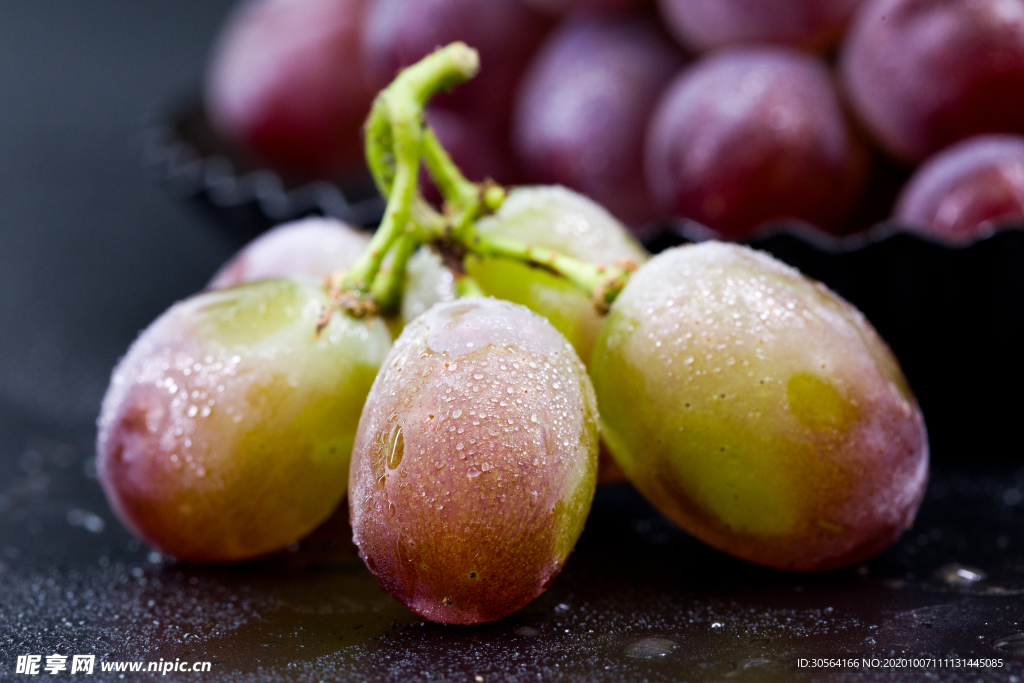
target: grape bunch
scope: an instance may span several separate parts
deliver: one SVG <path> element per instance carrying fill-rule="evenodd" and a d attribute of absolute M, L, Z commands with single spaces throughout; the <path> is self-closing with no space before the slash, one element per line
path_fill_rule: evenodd
<path fill-rule="evenodd" d="M 483 77 L 432 102 L 427 116 L 433 132 L 472 182 L 560 184 L 596 200 L 639 236 L 678 225 L 688 234 L 744 242 L 778 229 L 807 228 L 838 237 L 868 229 L 888 211 L 895 225 L 942 244 L 963 246 L 1020 221 L 1024 203 L 1011 193 L 994 200 L 983 183 L 960 182 L 955 201 L 969 205 L 998 203 L 1004 208 L 962 213 L 952 235 L 947 219 L 930 212 L 908 212 L 887 186 L 906 176 L 892 166 L 915 167 L 974 135 L 1024 135 L 1024 6 L 1017 0 L 639 0 L 246 0 L 230 19 L 216 47 L 207 75 L 206 106 L 215 129 L 250 155 L 289 177 L 343 179 L 366 174 L 359 155 L 360 125 L 370 111 L 373 95 L 401 69 L 446 43 L 460 39 L 481 50 Z M 439 207 L 445 200 L 425 171 L 420 180 L 426 199 Z M 1003 159 L 1020 154 L 1014 145 L 1006 144 Z M 967 160 L 959 174 L 976 173 Z"/>
<path fill-rule="evenodd" d="M 598 481 L 601 450 L 667 518 L 716 548 L 763 566 L 802 571 L 830 569 L 861 561 L 889 546 L 914 518 L 927 479 L 928 441 L 921 412 L 892 354 L 860 313 L 827 289 L 763 254 L 719 241 L 680 248 L 649 258 L 618 219 L 587 197 L 561 186 L 505 187 L 467 179 L 438 138 L 425 111 L 432 97 L 475 76 L 479 53 L 457 41 L 406 67 L 377 97 L 365 125 L 367 165 L 388 205 L 373 236 L 332 220 L 312 219 L 277 228 L 246 247 L 216 275 L 208 290 L 175 305 L 143 332 L 115 370 L 102 410 L 98 443 L 100 479 L 115 511 L 138 536 L 170 555 L 190 561 L 235 561 L 271 553 L 300 538 L 329 515 L 346 493 L 354 541 L 368 568 L 392 596 L 426 619 L 455 624 L 477 624 L 510 615 L 538 596 L 561 571 L 583 529 Z M 419 181 L 425 168 L 441 198 L 442 211 L 426 200 Z M 817 69 L 787 51 L 782 68 Z"/>

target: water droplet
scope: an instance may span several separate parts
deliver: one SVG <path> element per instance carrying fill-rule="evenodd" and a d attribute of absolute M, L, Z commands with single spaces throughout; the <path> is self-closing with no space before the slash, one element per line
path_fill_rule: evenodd
<path fill-rule="evenodd" d="M 767 664 L 771 664 L 771 660 L 765 659 L 752 659 L 743 664 L 742 669 L 744 670 L 753 668 Z"/>
<path fill-rule="evenodd" d="M 470 467 L 467 473 L 467 477 L 472 479 L 480 476 L 481 471 L 475 467 Z"/>
<path fill-rule="evenodd" d="M 875 638 L 871 636 L 869 636 L 864 639 L 865 643 L 873 645 L 877 642 Z"/>
<path fill-rule="evenodd" d="M 392 429 L 389 438 L 387 465 L 388 469 L 395 469 L 400 464 L 404 454 L 404 438 L 401 426 L 395 425 Z"/>
<path fill-rule="evenodd" d="M 623 649 L 623 653 L 628 657 L 640 659 L 658 659 L 669 655 L 680 648 L 680 644 L 672 640 L 660 638 L 644 638 L 628 645 Z"/>
<path fill-rule="evenodd" d="M 952 563 L 939 568 L 934 575 L 941 581 L 952 586 L 969 586 L 984 580 L 987 578 L 986 572 L 980 569 L 959 564 L 960 563 Z"/>
<path fill-rule="evenodd" d="M 538 417 L 536 413 L 533 413 L 530 418 L 531 422 L 535 423 L 538 421 Z"/>
<path fill-rule="evenodd" d="M 394 516 L 396 512 L 396 508 L 394 504 L 394 503 L 389 501 L 388 510 L 389 518 Z"/>
<path fill-rule="evenodd" d="M 721 622 L 713 622 L 710 627 L 713 629 L 716 629 L 724 627 L 724 624 Z"/>
<path fill-rule="evenodd" d="M 1024 633 L 1020 633 L 998 639 L 993 643 L 993 647 L 1002 651 L 1018 655 L 1024 655 Z"/>
<path fill-rule="evenodd" d="M 453 411 L 451 415 L 453 419 L 457 419 L 461 417 L 463 413 L 462 409 L 457 409 Z"/>

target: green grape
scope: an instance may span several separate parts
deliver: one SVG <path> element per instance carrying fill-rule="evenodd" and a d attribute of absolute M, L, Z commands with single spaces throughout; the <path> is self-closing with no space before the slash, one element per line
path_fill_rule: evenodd
<path fill-rule="evenodd" d="M 290 280 L 264 280 L 227 289 L 201 293 L 173 306 L 142 333 L 114 371 L 100 414 L 97 450 L 99 476 L 114 511 L 133 532 L 168 555 L 195 561 L 235 561 L 273 552 L 304 536 L 330 515 L 345 493 L 351 452 L 362 404 L 392 341 L 382 320 L 360 321 L 336 312 L 318 336 L 315 328 L 328 299 L 319 286 Z"/>
<path fill-rule="evenodd" d="M 439 254 L 422 245 L 409 260 L 407 265 L 406 278 L 401 305 L 400 316 L 401 324 L 406 325 L 437 303 L 453 301 L 456 297 L 454 277 L 450 270 L 444 265 Z"/>
<path fill-rule="evenodd" d="M 366 564 L 391 595 L 425 618 L 446 623 L 469 624 L 494 620 L 518 610 L 539 595 L 560 570 L 582 530 L 594 494 L 597 463 L 597 415 L 593 390 L 581 361 L 566 340 L 545 319 L 518 305 L 488 297 L 438 304 L 414 320 L 395 343 L 366 400 L 354 449 L 349 483 L 350 517 L 355 541 Z"/>
<path fill-rule="evenodd" d="M 928 443 L 922 415 L 893 355 L 858 311 L 822 286 L 764 254 L 736 245 L 707 243 L 664 251 L 635 273 L 614 304 L 594 348 L 590 369 L 601 408 L 602 435 L 631 482 L 669 519 L 716 548 L 755 563 L 788 570 L 821 570 L 848 565 L 871 557 L 893 542 L 911 523 L 922 498 L 927 477 Z"/>
<path fill-rule="evenodd" d="M 581 260 L 610 265 L 626 260 L 640 265 L 649 257 L 620 222 L 599 205 L 582 195 L 560 186 L 529 186 L 513 188 L 496 214 L 477 221 L 480 234 L 503 236 L 554 250 Z M 603 320 L 587 295 L 557 276 L 522 263 L 503 259 L 469 257 L 466 266 L 467 273 L 475 278 L 485 293 L 521 304 L 544 316 L 571 342 L 583 361 L 589 363 L 592 347 Z"/>

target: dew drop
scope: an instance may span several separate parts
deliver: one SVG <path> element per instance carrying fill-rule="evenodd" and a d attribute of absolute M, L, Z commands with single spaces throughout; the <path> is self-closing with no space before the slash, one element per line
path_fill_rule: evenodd
<path fill-rule="evenodd" d="M 404 437 L 402 429 L 400 425 L 394 425 L 389 436 L 387 464 L 388 469 L 395 469 L 400 464 L 404 454 Z"/>
<path fill-rule="evenodd" d="M 470 467 L 467 473 L 467 477 L 471 479 L 473 478 L 480 477 L 481 471 L 475 467 Z"/>

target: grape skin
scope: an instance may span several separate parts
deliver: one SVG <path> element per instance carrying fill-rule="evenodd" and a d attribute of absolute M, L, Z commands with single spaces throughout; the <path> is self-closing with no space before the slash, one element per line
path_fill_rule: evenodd
<path fill-rule="evenodd" d="M 603 438 L 633 484 L 668 518 L 713 547 L 756 564 L 787 570 L 825 570 L 864 561 L 891 544 L 912 521 L 924 493 L 929 449 L 922 415 L 890 351 L 859 312 L 831 292 L 766 255 L 736 245 L 705 243 L 665 251 L 636 272 L 614 304 L 594 349 L 590 368 L 601 409 Z"/>
<path fill-rule="evenodd" d="M 768 2 L 761 0 L 659 0 L 659 8 L 667 26 L 682 44 L 696 51 L 701 51 L 737 44 L 783 44 L 797 47 L 826 48 L 837 40 L 862 0 L 775 0 Z"/>
<path fill-rule="evenodd" d="M 329 516 L 345 493 L 350 456 L 362 403 L 392 341 L 382 320 L 361 321 L 335 314 L 318 338 L 315 326 L 327 300 L 321 287 L 289 280 L 265 280 L 228 289 L 201 293 L 173 306 L 142 333 L 115 369 L 100 414 L 97 447 L 98 475 L 113 509 L 131 531 L 166 554 L 190 561 L 220 562 L 243 560 L 278 550 L 301 538 Z"/>
<path fill-rule="evenodd" d="M 630 10 L 642 5 L 645 0 L 523 0 L 526 4 L 540 11 L 555 15 L 563 15 L 577 13 L 610 12 Z"/>
<path fill-rule="evenodd" d="M 365 78 L 361 57 L 361 26 L 367 0 L 248 0 L 230 16 L 216 44 L 208 67 L 205 96 L 207 110 L 213 126 L 223 135 L 248 149 L 266 162 L 278 168 L 310 177 L 357 172 L 364 167 L 361 125 L 368 114 L 375 92 Z"/>
<path fill-rule="evenodd" d="M 219 289 L 261 279 L 282 277 L 301 278 L 319 282 L 331 272 L 351 267 L 370 243 L 370 234 L 332 218 L 311 217 L 280 225 L 263 234 L 248 244 L 219 269 L 208 285 L 209 289 Z"/>
<path fill-rule="evenodd" d="M 394 345 L 366 400 L 353 453 L 349 490 L 352 535 L 366 564 L 392 596 L 425 618 L 446 623 L 469 624 L 494 620 L 520 609 L 542 592 L 562 567 L 583 528 L 594 492 L 597 462 L 597 415 L 592 388 L 583 366 L 567 341 L 543 318 L 516 304 L 487 297 L 439 304 L 410 324 Z"/>
<path fill-rule="evenodd" d="M 731 239 L 744 239 L 773 221 L 800 220 L 829 231 L 840 231 L 862 190 L 867 170 L 866 154 L 848 126 L 825 63 L 788 48 L 731 48 L 714 53 L 683 72 L 663 95 L 649 128 L 646 146 L 646 173 L 652 194 L 663 212 L 692 219 Z"/>
<path fill-rule="evenodd" d="M 984 135 L 967 139 L 951 146 L 930 159 L 916 171 L 901 193 L 893 217 L 899 224 L 909 230 L 952 246 L 963 246 L 990 234 L 1002 225 L 1024 222 L 1024 135 Z"/>
<path fill-rule="evenodd" d="M 683 57 L 652 19 L 645 15 L 623 16 L 584 15 L 567 21 L 549 36 L 532 61 L 519 89 L 513 123 L 513 137 L 519 157 L 534 181 L 567 185 L 595 199 L 620 219 L 634 226 L 656 218 L 643 176 L 643 140 L 651 112 L 664 87 L 683 65 Z"/>
<path fill-rule="evenodd" d="M 955 141 L 978 133 L 1003 132 L 1024 133 L 1024 6 L 1019 1 L 989 0 L 869 0 L 858 14 L 843 45 L 839 71 L 850 102 L 864 124 L 889 153 L 903 162 L 916 163 Z"/>
<path fill-rule="evenodd" d="M 647 260 L 648 254 L 632 237 L 623 225 L 598 204 L 580 194 L 559 186 L 526 186 L 513 188 L 497 212 L 476 222 L 481 235 L 494 235 L 512 238 L 586 261 L 611 265 L 624 260 L 639 264 Z M 485 293 L 524 305 L 547 318 L 571 343 L 585 363 L 589 362 L 591 347 L 603 320 L 594 307 L 588 295 L 561 278 L 525 264 L 502 259 L 469 257 L 466 262 L 466 272 L 475 278 Z"/>

